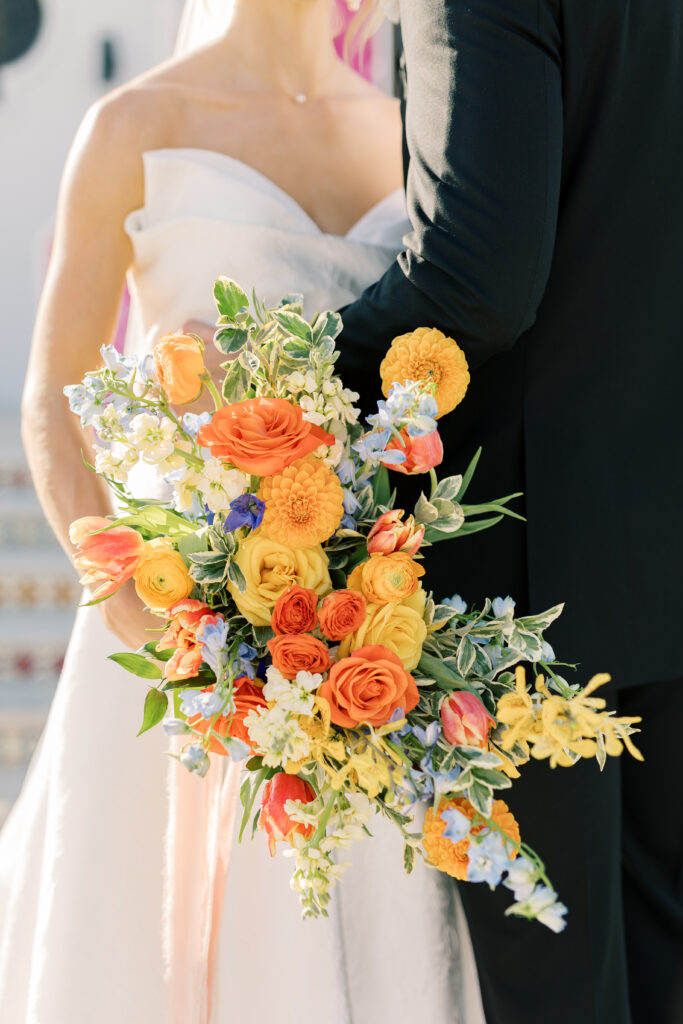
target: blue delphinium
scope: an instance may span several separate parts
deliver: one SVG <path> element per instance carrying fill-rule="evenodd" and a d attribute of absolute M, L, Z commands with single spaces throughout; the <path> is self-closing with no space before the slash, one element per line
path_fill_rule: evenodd
<path fill-rule="evenodd" d="M 458 614 L 465 614 L 467 611 L 467 604 L 459 594 L 454 594 L 453 596 L 442 599 L 441 603 L 450 607 Z"/>
<path fill-rule="evenodd" d="M 206 752 L 202 746 L 198 744 L 192 744 L 184 749 L 179 758 L 180 762 L 186 767 L 188 771 L 195 773 L 203 777 L 207 774 L 210 766 L 210 761 Z"/>
<path fill-rule="evenodd" d="M 482 837 L 472 837 L 468 850 L 468 862 L 467 880 L 471 882 L 485 882 L 493 889 L 500 883 L 503 873 L 508 870 L 510 863 L 510 857 L 503 840 L 499 834 L 491 830 Z"/>
<path fill-rule="evenodd" d="M 444 838 L 450 839 L 454 843 L 458 843 L 467 837 L 470 832 L 471 820 L 457 808 L 447 808 L 441 812 L 441 817 L 446 823 L 446 827 L 443 833 Z"/>
<path fill-rule="evenodd" d="M 230 511 L 225 520 L 223 528 L 225 532 L 231 532 L 244 526 L 254 530 L 261 524 L 265 510 L 265 503 L 254 494 L 247 492 L 230 502 Z"/>

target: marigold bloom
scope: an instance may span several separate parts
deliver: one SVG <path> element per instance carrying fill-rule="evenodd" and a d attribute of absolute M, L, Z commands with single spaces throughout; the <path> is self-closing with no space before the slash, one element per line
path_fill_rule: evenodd
<path fill-rule="evenodd" d="M 438 330 L 424 327 L 395 338 L 380 367 L 383 394 L 387 396 L 393 383 L 403 384 L 407 381 L 432 381 L 436 386 L 435 396 L 440 417 L 453 410 L 465 396 L 470 378 L 467 361 L 463 351 L 454 339 L 448 337 Z"/>
<path fill-rule="evenodd" d="M 171 539 L 167 537 L 159 537 L 145 543 L 144 551 L 136 567 L 134 575 L 136 592 L 145 605 L 154 610 L 163 610 L 169 608 L 190 595 L 194 586 L 182 556 L 173 546 Z"/>
<path fill-rule="evenodd" d="M 252 749 L 254 748 L 244 721 L 249 712 L 267 706 L 262 686 L 254 682 L 245 675 L 234 680 L 233 687 L 233 700 L 235 707 L 235 713 L 206 719 L 200 714 L 188 718 L 188 725 L 204 735 L 210 730 L 224 738 L 228 736 L 240 740 Z M 227 756 L 228 752 L 219 739 L 211 735 L 208 748 L 211 752 Z M 209 686 L 205 691 L 212 691 L 215 686 Z"/>
<path fill-rule="evenodd" d="M 402 441 L 394 436 L 386 446 L 386 450 L 401 450 L 406 457 L 404 462 L 395 464 L 391 463 L 382 463 L 391 469 L 409 475 L 429 472 L 429 470 L 441 464 L 444 452 L 442 442 L 438 430 L 423 436 L 411 437 L 405 428 L 400 431 Z"/>
<path fill-rule="evenodd" d="M 336 439 L 320 427 L 304 419 L 302 409 L 285 399 L 259 397 L 224 406 L 213 415 L 211 422 L 200 429 L 198 439 L 201 445 L 210 448 L 213 456 L 226 461 L 245 472 L 261 477 L 271 476 L 280 473 L 286 466 L 311 453 L 322 444 L 332 445 Z"/>
<path fill-rule="evenodd" d="M 304 805 L 311 803 L 317 796 L 311 785 L 297 776 L 279 772 L 264 786 L 259 819 L 259 827 L 267 833 L 270 855 L 275 856 L 276 841 L 291 841 L 294 834 L 297 833 L 308 839 L 313 833 L 313 826 L 294 821 L 286 811 L 285 806 L 289 800 L 299 801 Z"/>
<path fill-rule="evenodd" d="M 335 663 L 319 691 L 319 696 L 329 703 L 332 723 L 347 728 L 354 728 L 363 723 L 375 726 L 385 725 L 397 709 L 401 707 L 406 714 L 417 705 L 419 697 L 414 678 L 405 670 L 399 656 L 382 645 L 369 645 L 356 650 L 349 656 Z"/>
<path fill-rule="evenodd" d="M 469 861 L 468 853 L 470 842 L 468 837 L 456 843 L 443 835 L 447 825 L 441 815 L 444 810 L 455 808 L 471 820 L 478 814 L 470 801 L 464 798 L 446 799 L 442 798 L 436 809 L 430 807 L 426 814 L 423 832 L 423 845 L 429 863 L 459 880 L 467 880 Z M 520 834 L 518 823 L 503 800 L 494 800 L 491 815 L 493 822 L 511 839 L 519 844 Z M 483 824 L 473 828 L 470 833 L 476 835 L 487 826 Z M 515 850 L 511 855 L 513 859 L 518 855 Z"/>
<path fill-rule="evenodd" d="M 73 557 L 74 564 L 81 573 L 80 584 L 90 587 L 99 584 L 93 592 L 93 599 L 98 600 L 108 597 L 132 577 L 145 549 L 145 543 L 138 531 L 126 526 L 111 527 L 110 521 L 102 517 L 91 516 L 80 518 L 72 523 L 69 532 L 70 539 L 77 549 Z"/>
<path fill-rule="evenodd" d="M 196 336 L 179 334 L 166 334 L 154 346 L 153 355 L 159 381 L 170 403 L 183 405 L 195 401 L 200 395 L 203 385 L 203 376 L 207 373 L 204 361 L 204 345 Z"/>
<path fill-rule="evenodd" d="M 276 601 L 272 611 L 271 626 L 276 634 L 311 633 L 316 627 L 318 620 L 317 610 L 318 594 L 312 589 L 295 585 L 287 588 Z"/>
<path fill-rule="evenodd" d="M 425 529 L 424 525 L 417 527 L 412 514 L 404 522 L 403 517 L 404 513 L 402 509 L 393 509 L 382 514 L 374 524 L 368 536 L 367 546 L 369 554 L 389 554 L 396 551 L 404 552 L 412 557 L 417 553 L 424 537 Z"/>
<path fill-rule="evenodd" d="M 266 505 L 261 527 L 262 534 L 279 540 L 293 548 L 311 547 L 328 539 L 339 526 L 343 513 L 343 490 L 338 477 L 323 463 L 311 458 L 297 460 L 279 473 L 262 480 L 258 496 Z"/>

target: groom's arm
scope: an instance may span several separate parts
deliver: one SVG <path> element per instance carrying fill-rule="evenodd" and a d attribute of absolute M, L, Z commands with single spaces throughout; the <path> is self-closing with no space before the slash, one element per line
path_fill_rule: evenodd
<path fill-rule="evenodd" d="M 342 312 L 344 320 L 339 367 L 350 385 L 362 391 L 363 372 L 382 355 L 393 336 L 420 326 L 437 326 L 460 341 L 473 367 L 510 346 L 532 325 L 548 279 L 555 237 L 561 169 L 563 121 L 559 15 L 559 0 L 406 0 L 400 5 L 407 70 L 406 136 L 409 159 L 407 182 L 408 209 L 413 230 L 406 238 L 406 249 L 380 280 Z"/>

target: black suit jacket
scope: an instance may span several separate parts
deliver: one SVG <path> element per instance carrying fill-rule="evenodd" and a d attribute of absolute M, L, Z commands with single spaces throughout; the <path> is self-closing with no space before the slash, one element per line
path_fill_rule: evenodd
<path fill-rule="evenodd" d="M 408 205 L 413 228 L 406 249 L 378 283 L 344 311 L 340 370 L 369 406 L 378 395 L 377 363 L 393 336 L 421 325 L 436 325 L 460 341 L 473 368 L 471 389 L 462 405 L 440 423 L 446 451 L 442 472 L 460 472 L 479 444 L 485 449 L 471 498 L 493 498 L 517 489 L 525 491 L 526 528 L 510 523 L 428 552 L 429 585 L 441 596 L 458 591 L 470 601 L 509 591 L 536 610 L 566 599 L 566 612 L 550 636 L 559 654 L 582 662 L 582 675 L 608 669 L 620 685 L 683 676 L 681 387 L 683 383 L 683 0 L 403 0 L 401 14 L 407 73 L 405 125 Z"/>

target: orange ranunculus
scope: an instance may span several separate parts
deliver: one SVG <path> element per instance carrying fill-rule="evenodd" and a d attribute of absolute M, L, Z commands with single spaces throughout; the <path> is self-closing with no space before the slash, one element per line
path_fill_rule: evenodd
<path fill-rule="evenodd" d="M 304 805 L 312 802 L 316 797 L 315 791 L 309 783 L 297 776 L 279 772 L 263 788 L 259 827 L 266 832 L 271 856 L 275 855 L 277 841 L 290 841 L 294 833 L 300 834 L 305 838 L 309 838 L 313 833 L 313 827 L 293 820 L 284 808 L 288 800 L 299 801 Z"/>
<path fill-rule="evenodd" d="M 287 679 L 294 679 L 298 671 L 307 671 L 313 673 L 321 673 L 326 672 L 330 665 L 329 651 L 323 642 L 310 634 L 296 633 L 294 634 L 281 634 L 268 641 L 268 646 L 272 659 L 273 664 Z"/>
<path fill-rule="evenodd" d="M 361 648 L 334 664 L 318 692 L 330 705 L 331 719 L 334 724 L 348 728 L 354 728 L 363 723 L 379 727 L 388 722 L 395 711 L 400 707 L 406 714 L 417 705 L 419 697 L 414 678 L 405 670 L 399 657 L 382 645 L 373 645 Z"/>
<path fill-rule="evenodd" d="M 440 712 L 445 738 L 451 744 L 462 746 L 474 746 L 484 749 L 488 748 L 488 734 L 496 724 L 495 720 L 488 712 L 479 697 L 467 691 L 457 691 L 448 696 L 441 706 Z"/>
<path fill-rule="evenodd" d="M 374 524 L 368 536 L 367 549 L 370 554 L 389 554 L 396 551 L 402 551 L 412 557 L 418 552 L 424 537 L 425 526 L 416 527 L 413 515 L 409 516 L 407 520 L 403 521 L 404 512 L 400 509 L 393 509 L 382 514 Z"/>
<path fill-rule="evenodd" d="M 407 380 L 430 382 L 434 385 L 439 418 L 451 411 L 464 397 L 468 387 L 470 378 L 467 360 L 463 351 L 454 339 L 446 336 L 437 329 L 422 327 L 394 339 L 380 367 L 383 394 L 387 396 L 393 383 L 404 384 Z"/>
<path fill-rule="evenodd" d="M 423 832 L 423 846 L 427 856 L 428 863 L 459 880 L 467 880 L 469 861 L 468 855 L 470 840 L 468 836 L 456 843 L 443 835 L 446 828 L 446 822 L 441 816 L 443 811 L 449 809 L 457 809 L 472 821 L 477 811 L 467 798 L 448 799 L 443 797 L 436 808 L 430 807 L 426 814 Z M 505 802 L 497 799 L 493 803 L 490 817 L 503 832 L 515 842 L 520 842 L 520 833 L 518 824 Z M 486 825 L 478 825 L 471 829 L 471 834 L 477 835 Z M 515 849 L 510 855 L 513 859 L 518 855 Z"/>
<path fill-rule="evenodd" d="M 273 476 L 298 459 L 311 453 L 322 444 L 333 445 L 334 437 L 318 426 L 304 419 L 302 409 L 285 399 L 259 397 L 225 406 L 215 413 L 210 423 L 200 429 L 198 437 L 200 445 L 210 448 L 213 456 L 228 461 L 242 471 L 261 477 Z"/>
<path fill-rule="evenodd" d="M 353 589 L 343 589 L 332 593 L 323 600 L 319 614 L 321 632 L 331 641 L 339 641 L 359 628 L 365 619 L 366 607 L 366 600 L 362 593 Z"/>
<path fill-rule="evenodd" d="M 368 601 L 373 604 L 385 604 L 391 602 L 402 601 L 408 598 L 418 590 L 420 577 L 425 574 L 425 569 L 405 552 L 398 551 L 387 555 L 373 554 L 362 564 L 360 573 L 352 580 L 350 575 L 348 582 L 352 589 L 356 589 L 356 579 L 360 579 L 360 588 Z"/>
<path fill-rule="evenodd" d="M 158 379 L 170 403 L 182 405 L 191 403 L 199 397 L 203 386 L 203 377 L 207 372 L 204 362 L 204 346 L 200 339 L 193 335 L 166 334 L 154 346 L 153 353 Z"/>
<path fill-rule="evenodd" d="M 271 626 L 276 634 L 291 634 L 312 632 L 318 623 L 317 609 L 318 595 L 314 590 L 296 585 L 287 588 L 275 603 L 271 618 Z"/>
<path fill-rule="evenodd" d="M 387 465 L 390 469 L 407 474 L 425 473 L 436 466 L 440 465 L 443 459 L 443 445 L 438 430 L 423 436 L 411 437 L 405 428 L 400 431 L 403 444 L 394 436 L 386 446 L 386 450 L 397 449 L 404 452 L 406 458 L 403 463 Z"/>
<path fill-rule="evenodd" d="M 93 599 L 99 600 L 109 596 L 132 577 L 145 548 L 145 543 L 138 531 L 126 526 L 111 527 L 110 521 L 102 517 L 91 516 L 80 518 L 72 523 L 69 532 L 70 539 L 77 549 L 73 557 L 74 564 L 82 575 L 80 581 L 83 586 L 99 585 L 93 592 Z"/>
<path fill-rule="evenodd" d="M 145 543 L 144 551 L 136 566 L 134 574 L 136 592 L 145 605 L 153 611 L 165 610 L 188 597 L 194 588 L 194 583 L 180 553 L 174 547 L 170 537 L 157 537 Z"/>
<path fill-rule="evenodd" d="M 205 719 L 201 714 L 188 718 L 188 725 L 204 735 L 210 729 L 223 738 L 227 736 L 240 740 L 253 750 L 253 745 L 244 722 L 245 718 L 250 711 L 266 707 L 267 703 L 262 692 L 262 686 L 254 682 L 246 676 L 236 678 L 233 684 L 233 698 L 235 709 L 233 715 L 222 715 L 217 718 Z M 211 735 L 208 749 L 214 753 L 225 756 L 228 752 L 221 742 Z M 210 691 L 214 686 L 205 688 Z"/>
<path fill-rule="evenodd" d="M 171 682 L 196 677 L 202 662 L 202 648 L 197 635 L 206 624 L 216 624 L 222 620 L 222 616 L 213 612 L 211 608 L 203 602 L 189 598 L 179 602 L 167 610 L 167 615 L 170 620 L 166 631 L 156 644 L 159 651 L 170 650 L 175 651 L 165 666 L 165 678 Z"/>

